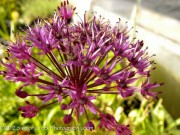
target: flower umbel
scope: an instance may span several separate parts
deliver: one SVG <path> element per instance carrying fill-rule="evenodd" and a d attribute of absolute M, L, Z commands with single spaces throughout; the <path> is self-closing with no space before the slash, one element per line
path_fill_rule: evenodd
<path fill-rule="evenodd" d="M 69 124 L 73 119 L 73 114 L 76 114 L 77 119 L 83 114 L 85 114 L 87 121 L 85 126 L 92 130 L 95 128 L 93 122 L 89 120 L 88 112 L 100 116 L 100 123 L 98 127 L 116 131 L 117 135 L 128 135 L 132 134 L 127 125 L 119 125 L 115 118 L 111 114 L 107 114 L 101 110 L 94 104 L 93 100 L 96 100 L 96 97 L 102 94 L 118 94 L 125 98 L 130 96 L 137 92 L 141 93 L 146 98 L 157 98 L 158 91 L 157 93 L 150 90 L 163 84 L 150 84 L 149 79 L 151 70 L 150 67 L 154 62 L 149 60 L 150 58 L 143 47 L 143 41 L 131 41 L 128 35 L 128 31 L 127 27 L 122 27 L 120 21 L 112 28 L 109 23 L 100 17 L 99 18 L 94 15 L 89 21 L 86 17 L 87 13 L 84 14 L 84 20 L 82 20 L 76 24 L 68 21 L 74 13 L 75 9 L 70 5 L 68 1 L 64 1 L 58 8 L 58 12 L 56 12 L 50 22 L 43 20 L 39 21 L 34 27 L 30 27 L 25 33 L 24 35 L 18 35 L 17 41 L 9 43 L 9 46 L 7 50 L 7 56 L 5 60 L 1 60 L 1 65 L 5 68 L 0 73 L 4 76 L 6 80 L 23 83 L 21 87 L 16 90 L 16 95 L 21 98 L 25 98 L 33 96 L 43 101 L 41 106 L 37 106 L 26 101 L 27 105 L 19 107 L 23 117 L 31 118 L 36 116 L 39 111 L 49 105 L 56 103 L 60 104 L 60 110 L 71 110 L 70 113 L 65 115 L 63 119 L 65 124 Z M 44 90 L 44 93 L 36 93 L 26 92 L 23 88 L 31 85 L 35 85 L 40 89 Z M 147 80 L 139 87 L 132 85 L 140 79 Z M 48 59 L 50 64 L 45 64 Z M 44 59 L 44 61 L 40 60 L 39 57 Z"/>

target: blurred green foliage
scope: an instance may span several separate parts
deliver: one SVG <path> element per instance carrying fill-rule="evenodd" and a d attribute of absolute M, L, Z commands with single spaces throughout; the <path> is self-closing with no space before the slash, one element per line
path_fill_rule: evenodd
<path fill-rule="evenodd" d="M 10 31 L 11 31 L 13 26 L 11 25 L 16 25 L 11 23 L 14 22 L 14 23 L 18 20 L 19 16 L 22 12 L 21 11 L 21 2 L 24 0 L 18 0 L 20 1 L 14 0 L 1 0 L 0 3 L 0 37 L 2 37 L 7 40 L 11 39 L 10 38 L 10 33 L 11 35 Z"/>
<path fill-rule="evenodd" d="M 24 12 L 22 17 L 26 24 L 30 24 L 32 21 L 37 19 L 38 17 L 42 18 L 46 18 L 51 15 L 52 15 L 53 10 L 56 10 L 57 6 L 60 4 L 60 0 L 30 0 L 32 1 L 27 1 L 22 4 L 24 4 L 23 7 Z"/>
<path fill-rule="evenodd" d="M 69 112 L 60 111 L 60 107 L 57 102 L 56 104 L 48 107 L 40 111 L 36 117 L 31 119 L 24 118 L 20 116 L 20 112 L 17 111 L 18 106 L 23 105 L 24 101 L 19 98 L 15 96 L 14 92 L 16 88 L 17 88 L 19 84 L 15 85 L 12 83 L 3 80 L 2 76 L 0 84 L 1 85 L 0 94 L 0 134 L 5 135 L 9 134 L 13 135 L 20 134 L 18 135 L 31 134 L 45 135 L 44 134 L 50 135 L 54 134 L 61 135 L 68 134 L 66 135 L 74 134 L 72 135 L 87 134 L 97 134 L 112 135 L 116 133 L 112 132 L 106 132 L 103 128 L 101 131 L 98 127 L 99 122 L 98 117 L 92 114 L 90 116 L 91 120 L 95 123 L 96 129 L 95 131 L 82 130 L 83 126 L 86 121 L 83 115 L 76 124 L 76 119 L 71 123 L 65 126 L 62 121 L 63 115 Z M 104 95 L 99 97 L 96 101 L 97 106 L 101 109 L 108 113 L 114 114 L 119 123 L 129 124 L 133 132 L 133 135 L 180 135 L 180 130 L 177 129 L 177 126 L 180 125 L 180 119 L 174 120 L 172 118 L 165 109 L 162 104 L 162 98 L 157 102 L 150 102 L 147 100 L 141 100 L 138 95 L 127 99 L 124 99 L 118 96 L 108 95 Z M 38 100 L 34 99 L 29 99 L 33 103 L 38 103 Z M 75 128 L 79 127 L 79 129 L 69 129 L 70 127 Z M 21 131 L 19 127 L 25 128 Z M 33 128 L 30 131 L 29 128 Z M 33 129 L 37 127 L 39 129 Z M 13 129 L 8 129 L 8 127 Z M 6 129 L 2 128 L 6 127 Z"/>
<path fill-rule="evenodd" d="M 83 116 L 78 121 L 74 120 L 73 122 L 68 125 L 64 125 L 62 121 L 63 116 L 69 112 L 60 111 L 60 106 L 57 104 L 48 107 L 40 111 L 36 117 L 31 119 L 27 119 L 20 116 L 20 112 L 16 109 L 20 106 L 24 104 L 23 100 L 15 96 L 14 92 L 20 84 L 19 83 L 15 84 L 10 82 L 5 81 L 3 77 L 0 77 L 0 134 L 5 135 L 27 135 L 32 134 L 43 135 L 47 134 L 48 135 L 66 135 L 95 134 L 112 135 L 116 133 L 112 132 L 106 132 L 103 128 L 101 131 L 98 127 L 99 121 L 97 116 L 91 114 L 90 116 L 91 120 L 95 123 L 96 129 L 95 131 L 82 130 L 83 126 L 86 121 Z M 180 135 L 180 130 L 177 129 L 177 126 L 180 125 L 180 118 L 175 120 L 174 120 L 162 105 L 162 98 L 157 102 L 150 102 L 145 99 L 143 100 L 137 95 L 127 99 L 126 100 L 118 96 L 112 95 L 102 95 L 95 101 L 98 107 L 108 113 L 114 114 L 119 123 L 129 124 L 133 132 L 133 135 Z M 13 38 L 11 30 L 15 30 L 22 26 L 25 26 L 25 24 L 30 24 L 39 17 L 40 18 L 44 18 L 49 15 L 52 14 L 52 10 L 55 9 L 60 2 L 59 0 L 0 0 L 0 38 L 8 40 Z M 31 98 L 29 99 L 32 103 L 39 102 L 35 99 Z M 31 87 L 27 89 L 31 92 L 31 89 L 38 89 L 34 87 Z M 69 129 L 70 127 L 78 128 L 80 129 Z M 33 128 L 41 128 L 36 130 Z M 29 127 L 26 130 L 25 127 Z M 24 129 L 20 129 L 20 127 Z M 33 129 L 29 129 L 31 127 Z"/>
<path fill-rule="evenodd" d="M 38 18 L 44 18 L 50 15 L 54 9 L 56 9 L 60 2 L 60 0 L 1 0 L 0 3 L 0 38 L 2 38 L 6 40 L 14 40 L 14 33 L 16 33 L 18 29 L 23 29 L 27 26 L 25 25 L 29 25 Z"/>

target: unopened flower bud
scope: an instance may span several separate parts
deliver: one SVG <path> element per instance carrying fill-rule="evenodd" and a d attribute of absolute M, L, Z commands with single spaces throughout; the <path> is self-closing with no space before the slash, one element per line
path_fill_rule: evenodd
<path fill-rule="evenodd" d="M 69 115 L 65 115 L 63 119 L 63 121 L 65 124 L 69 124 L 72 120 L 72 118 L 71 114 L 67 114 Z"/>

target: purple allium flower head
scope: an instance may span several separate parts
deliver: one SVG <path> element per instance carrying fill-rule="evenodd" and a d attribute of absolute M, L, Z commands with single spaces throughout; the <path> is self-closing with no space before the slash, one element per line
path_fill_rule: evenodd
<path fill-rule="evenodd" d="M 51 21 L 43 20 L 39 20 L 36 25 L 31 27 L 22 35 L 18 34 L 16 42 L 11 42 L 7 50 L 7 57 L 0 61 L 1 65 L 5 68 L 0 73 L 8 80 L 22 83 L 21 87 L 16 90 L 16 95 L 23 98 L 34 96 L 41 100 L 39 106 L 36 106 L 26 101 L 26 105 L 18 108 L 22 112 L 22 116 L 30 118 L 35 117 L 40 110 L 50 105 L 57 103 L 61 106 L 60 110 L 70 110 L 71 113 L 64 116 L 63 120 L 65 124 L 69 124 L 73 119 L 74 113 L 77 119 L 85 114 L 87 120 L 86 127 L 94 127 L 94 125 L 89 119 L 88 113 L 92 113 L 100 117 L 100 122 L 99 127 L 108 129 L 109 130 L 116 130 L 117 135 L 122 134 L 131 134 L 130 130 L 125 125 L 119 125 L 115 118 L 111 114 L 107 114 L 100 109 L 100 107 L 95 104 L 94 100 L 98 100 L 97 97 L 103 94 L 118 94 L 125 98 L 130 96 L 137 92 L 146 98 L 152 97 L 157 98 L 158 93 L 150 90 L 163 84 L 151 84 L 149 81 L 151 70 L 150 68 L 154 61 L 150 61 L 151 56 L 147 55 L 147 47 L 145 50 L 143 41 L 132 41 L 129 37 L 127 23 L 123 28 L 121 25 L 120 19 L 116 26 L 112 27 L 108 21 L 94 15 L 89 20 L 87 17 L 87 13 L 84 14 L 84 19 L 75 24 L 69 21 L 72 17 L 75 9 L 70 5 L 68 1 L 64 1 L 58 8 L 58 11 L 54 13 L 54 17 L 50 18 Z M 30 85 L 34 85 L 41 89 L 41 92 L 33 91 L 26 92 L 23 88 Z M 145 80 L 140 87 L 134 85 L 134 82 Z"/>

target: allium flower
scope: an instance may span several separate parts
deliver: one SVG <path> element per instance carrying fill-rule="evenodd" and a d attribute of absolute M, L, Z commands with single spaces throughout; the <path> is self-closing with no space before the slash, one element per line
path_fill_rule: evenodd
<path fill-rule="evenodd" d="M 67 114 L 69 115 L 65 115 L 63 119 L 63 121 L 65 124 L 69 124 L 72 120 L 72 118 L 71 114 Z"/>
<path fill-rule="evenodd" d="M 122 125 L 118 125 L 116 128 L 116 135 L 132 135 L 132 133 L 128 128 L 128 126 Z"/>
<path fill-rule="evenodd" d="M 116 128 L 117 122 L 113 116 L 109 114 L 102 114 L 100 117 L 100 122 L 99 126 L 100 128 L 104 127 L 110 130 L 113 130 L 114 128 L 115 126 Z"/>
<path fill-rule="evenodd" d="M 23 112 L 22 113 L 21 115 L 24 117 L 31 118 L 36 116 L 38 111 L 38 108 L 34 105 L 29 103 L 29 101 L 26 101 L 27 106 L 26 104 L 26 106 L 22 106 L 18 108 L 18 110 Z"/>
<path fill-rule="evenodd" d="M 70 7 L 69 4 L 68 0 L 66 1 L 63 2 L 65 3 L 61 2 L 61 6 L 58 7 L 58 11 L 60 12 L 62 18 L 66 19 L 70 19 L 72 16 L 75 9 L 75 7 L 74 9 L 71 5 Z"/>
<path fill-rule="evenodd" d="M 87 128 L 91 131 L 95 129 L 93 128 L 95 128 L 93 123 L 90 121 L 86 123 L 86 128 Z"/>
<path fill-rule="evenodd" d="M 0 61 L 5 70 L 0 72 L 6 79 L 16 82 L 23 82 L 22 86 L 16 90 L 16 95 L 21 98 L 25 98 L 33 96 L 41 100 L 42 104 L 38 106 L 27 101 L 26 102 L 27 105 L 19 107 L 23 117 L 31 118 L 36 116 L 39 111 L 44 108 L 55 103 L 60 106 L 60 110 L 71 110 L 70 113 L 65 115 L 63 119 L 65 124 L 69 124 L 73 119 L 74 111 L 77 119 L 85 114 L 87 121 L 85 126 L 91 130 L 95 129 L 93 122 L 89 120 L 88 113 L 92 113 L 100 117 L 100 123 L 98 127 L 116 131 L 117 135 L 127 135 L 132 133 L 126 125 L 119 125 L 114 116 L 100 110 L 98 106 L 94 104 L 93 100 L 97 100 L 96 97 L 102 94 L 118 94 L 125 98 L 130 96 L 137 92 L 141 93 L 146 98 L 157 98 L 158 91 L 157 93 L 150 90 L 163 84 L 150 84 L 149 79 L 151 70 L 150 67 L 154 62 L 149 60 L 151 56 L 148 56 L 146 50 L 148 49 L 143 49 L 143 41 L 131 41 L 128 35 L 128 31 L 127 26 L 123 27 L 119 21 L 116 26 L 111 27 L 109 22 L 106 21 L 100 17 L 93 16 L 90 20 L 88 20 L 85 12 L 83 21 L 82 19 L 78 24 L 69 23 L 69 19 L 71 19 L 75 9 L 66 1 L 58 7 L 58 8 L 50 22 L 44 20 L 38 21 L 36 25 L 27 30 L 24 35 L 18 35 L 16 42 L 10 42 L 5 59 Z M 28 93 L 23 88 L 30 85 L 36 85 L 39 89 L 44 90 L 44 93 L 33 93 L 33 90 Z M 143 82 L 140 88 L 134 86 L 134 82 L 142 80 L 148 80 Z M 44 57 L 44 61 L 40 59 Z M 49 64 L 47 64 L 47 60 L 49 60 Z"/>

